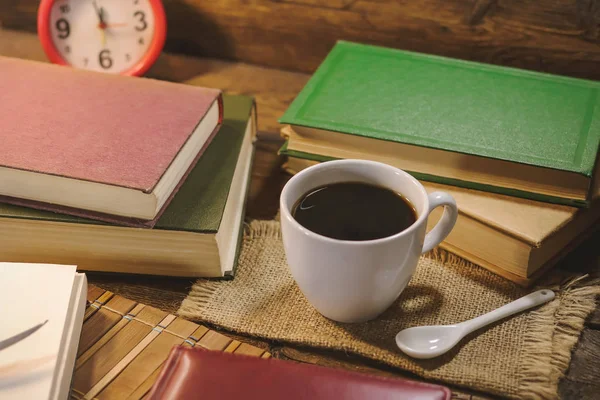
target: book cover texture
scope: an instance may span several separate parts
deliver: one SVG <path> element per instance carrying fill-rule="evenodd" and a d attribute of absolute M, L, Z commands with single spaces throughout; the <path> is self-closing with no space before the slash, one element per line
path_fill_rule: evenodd
<path fill-rule="evenodd" d="M 378 139 L 474 155 L 572 172 L 587 176 L 592 175 L 600 140 L 600 83 L 596 82 L 379 47 L 343 42 L 336 45 L 280 120 L 282 123 L 309 127 Z"/>

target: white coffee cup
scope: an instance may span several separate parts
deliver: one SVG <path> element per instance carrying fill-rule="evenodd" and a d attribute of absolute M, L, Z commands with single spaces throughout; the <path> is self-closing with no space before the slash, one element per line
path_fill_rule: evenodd
<path fill-rule="evenodd" d="M 444 240 L 453 228 L 457 218 L 457 206 L 452 196 L 443 192 L 435 192 L 428 195 L 423 186 L 409 174 L 397 168 L 377 162 L 360 160 L 337 160 L 314 165 L 293 176 L 284 187 L 280 197 L 280 218 L 286 258 L 292 275 L 307 300 L 324 316 L 339 322 L 360 322 L 373 319 L 387 309 L 398 297 L 407 285 L 415 271 L 420 255 L 431 250 Z M 387 188 L 399 193 L 409 200 L 417 211 L 417 221 L 406 229 L 394 235 L 376 240 L 358 241 L 339 240 L 323 236 L 306 229 L 296 221 L 292 215 L 293 207 L 298 200 L 312 189 L 336 182 L 363 182 Z M 445 207 L 442 217 L 435 227 L 426 235 L 427 219 L 432 210 L 440 205 Z"/>

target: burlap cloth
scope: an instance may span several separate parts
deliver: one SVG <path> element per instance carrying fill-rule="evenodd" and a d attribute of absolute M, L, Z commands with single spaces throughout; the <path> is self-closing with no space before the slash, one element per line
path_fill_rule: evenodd
<path fill-rule="evenodd" d="M 446 355 L 430 360 L 413 360 L 397 350 L 394 340 L 396 333 L 404 328 L 421 325 L 457 323 L 495 309 L 532 291 L 523 289 L 483 269 L 447 253 L 436 251 L 422 258 L 412 280 L 397 302 L 376 320 L 358 324 L 341 324 L 324 318 L 311 306 L 300 292 L 288 271 L 278 221 L 252 221 L 246 230 L 235 279 L 231 281 L 198 280 L 177 313 L 182 316 L 215 324 L 229 330 L 264 338 L 350 352 L 413 372 L 424 377 L 491 393 L 517 398 L 556 398 L 558 382 L 568 367 L 572 350 L 584 325 L 585 319 L 595 306 L 595 296 L 600 293 L 599 282 L 547 282 L 544 287 L 558 290 L 557 297 L 550 303 L 472 334 Z"/>

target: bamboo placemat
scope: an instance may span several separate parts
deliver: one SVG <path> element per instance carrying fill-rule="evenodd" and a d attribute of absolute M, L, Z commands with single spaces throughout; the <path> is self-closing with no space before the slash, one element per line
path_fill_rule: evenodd
<path fill-rule="evenodd" d="M 132 301 L 90 284 L 87 295 L 87 303 L 71 388 L 71 398 L 79 400 L 84 399 L 142 399 L 149 392 L 173 346 L 180 345 L 193 347 L 199 346 L 209 350 L 229 352 L 265 358 L 269 358 L 271 354 L 261 349 L 232 339 L 215 331 L 152 307 Z"/>

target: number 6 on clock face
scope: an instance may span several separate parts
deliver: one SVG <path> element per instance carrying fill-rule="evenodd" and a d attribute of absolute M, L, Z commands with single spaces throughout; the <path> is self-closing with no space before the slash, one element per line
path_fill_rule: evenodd
<path fill-rule="evenodd" d="M 146 72 L 158 57 L 164 45 L 166 33 L 166 19 L 161 0 L 42 0 L 38 12 L 38 34 L 45 52 L 50 60 L 55 63 L 85 69 L 125 75 L 141 75 Z"/>

